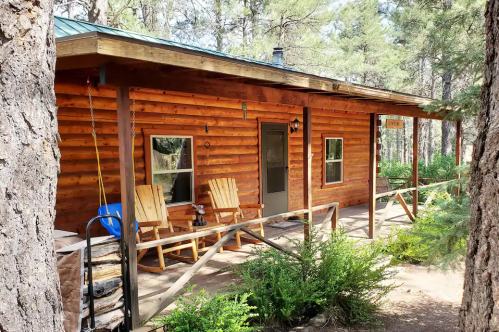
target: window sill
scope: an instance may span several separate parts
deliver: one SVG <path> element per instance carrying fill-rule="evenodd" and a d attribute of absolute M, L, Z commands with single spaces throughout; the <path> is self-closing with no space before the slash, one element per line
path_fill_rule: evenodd
<path fill-rule="evenodd" d="M 340 181 L 342 182 L 328 183 L 323 183 L 321 187 L 323 189 L 338 187 L 345 185 L 344 182 L 345 181 Z"/>
<path fill-rule="evenodd" d="M 172 207 L 176 207 L 186 205 L 190 205 L 194 203 L 192 202 L 185 202 L 171 203 L 169 204 L 165 202 L 167 208 Z"/>

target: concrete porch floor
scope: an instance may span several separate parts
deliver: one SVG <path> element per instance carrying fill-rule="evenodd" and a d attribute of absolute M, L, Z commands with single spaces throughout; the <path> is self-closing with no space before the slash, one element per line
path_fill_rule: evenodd
<path fill-rule="evenodd" d="M 198 271 L 190 281 L 190 285 L 197 285 L 196 290 L 206 289 L 207 292 L 211 293 L 223 290 L 227 284 L 234 283 L 234 278 L 229 268 L 231 264 L 236 264 L 246 261 L 255 245 L 251 244 L 243 244 L 243 249 L 236 251 L 225 250 L 222 254 L 218 253 L 202 268 Z M 168 259 L 164 259 L 168 269 L 161 273 L 151 273 L 138 271 L 139 310 L 141 315 L 146 313 L 152 306 L 160 300 L 163 293 L 192 265 Z M 364 204 L 340 209 L 339 223 L 351 237 L 366 242 L 370 241 L 367 236 L 368 226 L 368 204 Z M 380 231 L 380 237 L 388 235 L 393 225 L 403 228 L 409 228 L 411 223 L 400 204 L 394 204 L 389 212 L 386 220 Z M 285 237 L 295 239 L 303 239 L 303 228 L 300 226 L 285 230 L 265 226 L 265 237 L 283 245 L 287 243 Z M 151 248 L 150 253 L 141 261 L 146 265 L 158 265 L 156 250 Z M 320 228 L 325 212 L 313 215 L 314 228 Z M 377 221 L 381 216 L 387 203 L 377 203 Z M 172 302 L 164 311 L 165 312 L 175 307 Z"/>

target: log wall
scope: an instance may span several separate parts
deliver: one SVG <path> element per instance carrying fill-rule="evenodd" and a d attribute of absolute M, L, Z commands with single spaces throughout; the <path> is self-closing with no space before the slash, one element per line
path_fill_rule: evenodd
<path fill-rule="evenodd" d="M 144 141 L 143 129 L 159 129 L 173 135 L 192 135 L 197 146 L 196 182 L 197 202 L 209 206 L 207 193 L 207 180 L 220 177 L 235 177 L 238 184 L 240 199 L 243 204 L 259 203 L 259 165 L 258 118 L 286 120 L 302 119 L 302 107 L 254 102 L 247 102 L 247 118 L 243 120 L 242 101 L 174 92 L 144 89 L 135 89 L 136 123 L 135 173 L 137 185 L 145 183 Z M 342 207 L 364 203 L 368 200 L 369 122 L 368 114 L 320 109 L 312 109 L 312 152 L 313 206 L 338 201 Z M 81 84 L 57 81 L 55 87 L 57 98 L 61 157 L 61 172 L 58 183 L 56 228 L 83 233 L 88 220 L 96 215 L 99 204 L 99 194 L 97 180 L 97 166 L 93 140 L 87 88 L 83 79 Z M 108 86 L 99 86 L 92 89 L 94 113 L 102 170 L 108 203 L 120 202 L 120 196 L 117 123 L 115 90 Z M 344 138 L 344 184 L 322 189 L 322 134 Z M 301 131 L 289 135 L 289 211 L 303 208 L 302 153 L 302 136 Z M 185 214 L 189 206 L 177 206 L 169 209 L 170 214 Z M 204 148 L 207 140 L 210 144 L 210 149 Z M 209 133 L 205 133 L 205 125 L 209 125 Z"/>

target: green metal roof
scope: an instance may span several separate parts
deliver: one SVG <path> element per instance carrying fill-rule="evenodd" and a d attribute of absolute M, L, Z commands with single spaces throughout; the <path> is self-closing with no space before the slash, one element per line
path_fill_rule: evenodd
<path fill-rule="evenodd" d="M 195 51 L 227 58 L 240 60 L 256 64 L 282 69 L 291 70 L 297 72 L 293 68 L 275 65 L 272 63 L 261 61 L 239 56 L 199 47 L 185 44 L 157 37 L 154 37 L 138 33 L 115 28 L 77 20 L 55 16 L 55 37 L 57 38 L 68 37 L 91 32 L 98 32 L 127 38 L 131 38 L 142 41 L 154 43 L 161 45 L 171 46 L 181 48 L 186 50 Z"/>

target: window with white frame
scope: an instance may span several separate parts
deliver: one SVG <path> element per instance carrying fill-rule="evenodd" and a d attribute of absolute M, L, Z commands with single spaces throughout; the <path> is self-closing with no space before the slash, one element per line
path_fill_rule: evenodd
<path fill-rule="evenodd" d="M 151 162 L 152 184 L 163 186 L 165 201 L 168 204 L 185 204 L 193 202 L 194 182 L 193 136 L 175 136 L 151 135 Z"/>
<path fill-rule="evenodd" d="M 325 137 L 324 168 L 324 176 L 325 178 L 324 182 L 326 185 L 329 184 L 339 183 L 343 182 L 343 138 Z"/>

